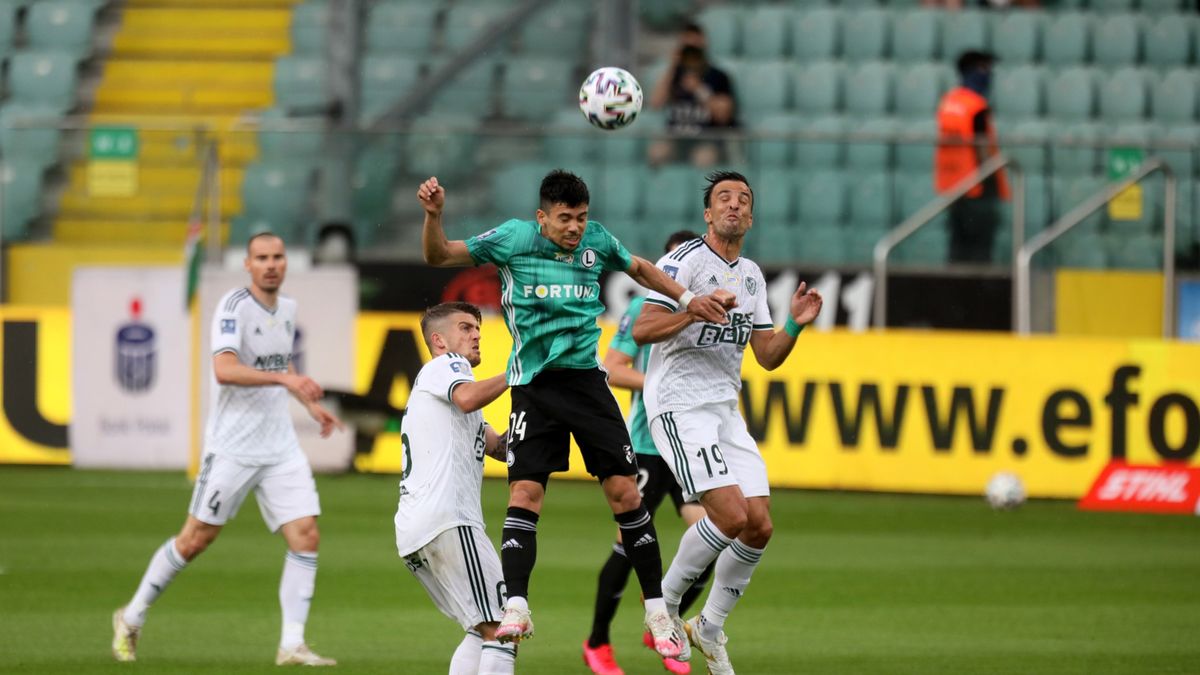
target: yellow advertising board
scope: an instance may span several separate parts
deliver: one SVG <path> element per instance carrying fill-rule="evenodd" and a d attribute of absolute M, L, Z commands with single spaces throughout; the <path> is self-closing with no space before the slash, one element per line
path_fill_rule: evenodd
<path fill-rule="evenodd" d="M 901 331 L 862 334 L 807 331 L 786 364 L 772 373 L 762 370 L 748 353 L 743 370 L 742 410 L 762 452 L 774 486 L 913 492 L 978 494 L 994 471 L 1009 470 L 1020 474 L 1031 496 L 1079 497 L 1110 458 L 1137 463 L 1196 462 L 1200 436 L 1200 346 L 1158 340 L 1022 338 L 999 334 Z M 412 370 L 428 359 L 415 315 L 360 315 L 357 383 L 360 392 L 387 381 L 393 406 L 403 407 L 411 379 L 396 364 Z M 510 349 L 509 335 L 500 319 L 487 319 L 483 325 L 481 378 L 501 371 Z M 397 433 L 379 435 L 360 468 L 399 472 L 401 452 Z M 507 428 L 507 395 L 485 409 L 485 417 L 498 431 Z M 490 461 L 484 464 L 487 475 L 504 476 L 504 466 Z M 573 454 L 571 475 L 585 476 L 578 454 Z M 605 326 L 604 346 L 613 327 Z"/>
<path fill-rule="evenodd" d="M 71 323 L 69 310 L 65 308 L 0 307 L 0 463 L 69 464 L 70 458 L 67 442 L 67 427 L 71 410 Z"/>

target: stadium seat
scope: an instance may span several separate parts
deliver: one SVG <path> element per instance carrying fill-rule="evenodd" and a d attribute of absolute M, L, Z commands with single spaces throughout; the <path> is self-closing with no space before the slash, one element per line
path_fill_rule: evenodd
<path fill-rule="evenodd" d="M 329 103 L 328 86 L 328 72 L 325 59 L 318 56 L 286 56 L 276 60 L 273 78 L 273 88 L 277 104 L 291 110 L 299 109 L 315 111 Z"/>
<path fill-rule="evenodd" d="M 471 3 L 455 4 L 447 10 L 444 24 L 443 45 L 447 50 L 453 52 L 463 49 L 484 35 L 488 26 L 513 9 L 508 4 L 497 2 L 473 2 Z"/>
<path fill-rule="evenodd" d="M 489 115 L 492 109 L 493 83 L 496 62 L 488 59 L 474 61 L 449 81 L 445 82 L 433 95 L 430 105 L 430 112 L 443 113 L 468 114 L 480 119 Z M 435 72 L 441 64 L 430 64 L 430 73 Z"/>
<path fill-rule="evenodd" d="M 1196 152 L 1200 145 L 1200 125 L 1194 124 L 1164 126 L 1160 140 L 1164 144 L 1170 146 L 1154 151 L 1171 167 L 1181 184 L 1189 183 L 1197 172 Z"/>
<path fill-rule="evenodd" d="M 525 120 L 540 120 L 549 117 L 562 107 L 576 100 L 578 90 L 575 86 L 574 63 L 569 60 L 531 57 L 509 59 L 505 61 L 500 90 L 504 114 L 508 117 Z"/>
<path fill-rule="evenodd" d="M 1121 269 L 1154 270 L 1162 268 L 1163 245 L 1160 237 L 1143 234 L 1141 235 L 1114 237 L 1110 238 L 1109 254 L 1109 267 Z"/>
<path fill-rule="evenodd" d="M 1095 89 L 1095 73 L 1091 69 L 1080 67 L 1071 67 L 1063 69 L 1051 76 L 1047 83 L 1047 109 L 1049 116 L 1064 120 L 1082 120 L 1090 118 L 1094 109 Z"/>
<path fill-rule="evenodd" d="M 779 59 L 785 56 L 788 38 L 791 31 L 791 20 L 793 13 L 790 8 L 775 6 L 761 6 L 748 9 L 744 13 L 741 25 L 741 52 L 744 57 L 750 59 Z"/>
<path fill-rule="evenodd" d="M 788 107 L 789 101 L 791 64 L 783 61 L 761 61 L 759 62 L 746 62 L 738 71 L 734 83 L 737 88 L 739 113 L 745 113 L 753 117 L 781 112 Z"/>
<path fill-rule="evenodd" d="M 754 178 L 755 197 L 754 212 L 754 226 L 756 230 L 765 223 L 777 225 L 790 225 L 794 220 L 795 196 L 800 175 L 791 171 L 775 169 L 762 172 Z"/>
<path fill-rule="evenodd" d="M 293 6 L 290 31 L 293 53 L 318 56 L 324 54 L 329 37 L 330 10 L 328 3 L 318 0 L 306 0 Z"/>
<path fill-rule="evenodd" d="M 826 114 L 834 112 L 839 109 L 841 102 L 841 86 L 843 67 L 839 64 L 829 61 L 817 61 L 802 65 L 795 70 L 792 87 L 794 106 L 800 113 L 811 114 Z"/>
<path fill-rule="evenodd" d="M 409 0 L 390 0 L 375 4 L 370 10 L 364 27 L 368 59 L 371 55 L 394 54 L 425 55 L 433 48 L 435 32 L 435 22 L 439 9 L 439 3 L 416 2 Z"/>
<path fill-rule="evenodd" d="M 73 107 L 78 80 L 76 58 L 65 53 L 45 52 L 18 52 L 11 57 L 9 69 L 9 89 L 12 102 L 39 106 L 65 112 Z"/>
<path fill-rule="evenodd" d="M 1183 68 L 1178 68 L 1167 72 L 1152 84 L 1153 118 L 1158 122 L 1167 124 L 1190 123 L 1195 119 L 1197 104 L 1197 77 L 1194 70 Z"/>
<path fill-rule="evenodd" d="M 1042 113 L 1043 86 L 1042 69 L 1033 65 L 1025 65 L 1007 66 L 1002 62 L 996 69 L 992 94 L 989 98 L 992 107 L 998 118 L 1008 117 L 1019 118 L 1038 116 Z"/>
<path fill-rule="evenodd" d="M 817 227 L 838 225 L 846 218 L 847 210 L 848 187 L 844 176 L 840 172 L 823 170 L 815 173 L 808 173 L 800 182 L 797 194 L 797 213 L 802 224 L 806 227 L 814 223 Z"/>
<path fill-rule="evenodd" d="M 836 10 L 826 7 L 814 7 L 801 10 L 793 17 L 791 46 L 792 54 L 798 61 L 803 62 L 832 58 L 838 54 L 840 32 L 839 27 L 841 16 Z"/>
<path fill-rule="evenodd" d="M 1091 30 L 1091 20 L 1088 15 L 1077 12 L 1064 12 L 1051 17 L 1044 27 L 1043 38 L 1043 62 L 1055 66 L 1071 66 L 1085 63 L 1088 58 L 1088 49 Z"/>
<path fill-rule="evenodd" d="M 1011 123 L 1004 121 L 998 123 L 998 132 L 1001 146 L 1006 155 L 1014 159 L 1021 168 L 1028 172 L 1040 172 L 1047 166 L 1047 151 L 1046 146 L 1050 133 L 1050 123 L 1038 118 L 1032 118 Z"/>
<path fill-rule="evenodd" d="M 913 118 L 930 118 L 935 114 L 940 96 L 949 89 L 947 78 L 948 74 L 943 65 L 932 63 L 917 63 L 901 68 L 896 83 L 896 112 L 898 116 Z"/>
<path fill-rule="evenodd" d="M 843 13 L 841 24 L 842 57 L 853 62 L 872 61 L 884 58 L 890 49 L 888 44 L 890 16 L 886 10 L 875 8 L 867 8 L 855 11 Z"/>
<path fill-rule="evenodd" d="M 1150 148 L 1159 137 L 1159 126 L 1152 123 L 1140 121 L 1127 121 L 1110 125 L 1104 136 L 1106 144 L 1110 147 L 1134 147 L 1146 150 L 1147 157 L 1150 153 Z"/>
<path fill-rule="evenodd" d="M 72 54 L 79 58 L 86 57 L 92 51 L 93 35 L 96 11 L 95 5 L 84 0 L 39 0 L 28 9 L 25 24 L 29 47 L 34 50 L 45 51 L 58 51 Z"/>
<path fill-rule="evenodd" d="M 754 226 L 746 240 L 746 248 L 742 255 L 750 255 L 757 263 L 783 265 L 793 264 L 797 263 L 801 236 L 799 228 L 792 222 L 769 219 L 760 220 L 757 208 Z"/>
<path fill-rule="evenodd" d="M 371 120 L 401 100 L 420 79 L 420 64 L 415 60 L 406 59 L 402 55 L 367 55 L 360 62 L 360 76 L 362 100 L 362 112 L 365 120 Z"/>
<path fill-rule="evenodd" d="M 1049 199 L 1047 182 L 1043 174 L 1037 173 L 1028 173 L 1024 175 L 1025 187 L 1025 219 L 1024 228 L 1026 241 L 1046 228 L 1049 223 Z M 1007 264 L 1011 262 L 1012 226 L 1012 200 L 1001 201 L 1000 218 L 996 244 L 993 250 L 993 261 Z"/>
<path fill-rule="evenodd" d="M 1107 243 L 1104 237 L 1094 232 L 1078 231 L 1078 227 L 1054 243 L 1051 247 L 1060 266 L 1068 268 L 1097 269 L 1104 269 L 1108 267 Z"/>
<path fill-rule="evenodd" d="M 1127 12 L 1133 9 L 1135 4 L 1135 0 L 1089 0 L 1089 7 L 1095 11 L 1104 12 Z"/>
<path fill-rule="evenodd" d="M 274 161 L 298 161 L 310 164 L 318 161 L 323 153 L 326 134 L 323 129 L 325 121 L 323 117 L 314 117 L 304 118 L 287 116 L 285 112 L 277 108 L 264 112 L 257 137 L 260 159 Z M 289 125 L 302 125 L 308 128 L 285 128 Z"/>
<path fill-rule="evenodd" d="M 741 26 L 742 18 L 745 13 L 742 9 L 730 6 L 718 6 L 709 8 L 702 12 L 697 21 L 703 29 L 706 40 L 706 48 L 710 55 L 720 58 L 726 58 L 740 55 L 739 42 L 742 31 Z"/>
<path fill-rule="evenodd" d="M 0 164 L 0 217 L 3 229 L 0 235 L 6 241 L 16 241 L 28 238 L 28 223 L 41 213 L 41 201 L 44 166 L 39 162 L 13 160 Z"/>
<path fill-rule="evenodd" d="M 1178 15 L 1168 14 L 1150 20 L 1144 23 L 1145 62 L 1149 65 L 1160 67 L 1172 67 L 1185 65 L 1190 62 L 1193 46 L 1193 38 L 1196 22 L 1190 17 L 1184 18 Z"/>
<path fill-rule="evenodd" d="M 862 139 L 848 141 L 846 151 L 846 167 L 862 170 L 876 170 L 890 168 L 893 163 L 893 143 L 889 140 Z M 894 118 L 883 117 L 863 120 L 854 124 L 853 133 L 874 136 L 880 139 L 892 139 L 898 130 L 898 123 Z"/>
<path fill-rule="evenodd" d="M 243 206 L 243 216 L 249 221 L 266 223 L 271 231 L 288 237 L 299 232 L 311 214 L 309 200 L 313 185 L 313 167 L 292 162 L 280 163 L 262 161 L 248 166 L 244 174 L 241 193 Z"/>
<path fill-rule="evenodd" d="M 380 228 L 371 226 L 387 222 L 390 218 L 393 192 L 398 165 L 398 153 L 388 144 L 372 144 L 361 149 L 356 158 L 351 181 L 351 196 L 354 222 L 363 224 L 355 229 L 359 246 L 372 244 L 379 238 Z"/>
<path fill-rule="evenodd" d="M 888 113 L 891 105 L 891 91 L 894 78 L 894 67 L 888 62 L 867 62 L 850 67 L 845 71 L 843 79 L 843 88 L 846 98 L 845 109 L 848 114 L 862 116 L 879 116 Z"/>
<path fill-rule="evenodd" d="M 835 116 L 826 116 L 800 121 L 801 131 L 814 136 L 829 136 L 830 140 L 815 138 L 800 139 L 795 148 L 795 165 L 800 169 L 818 171 L 839 167 L 842 162 L 845 144 L 839 137 L 847 131 L 847 122 L 844 118 Z"/>
<path fill-rule="evenodd" d="M 1126 66 L 1108 74 L 1101 81 L 1099 101 L 1100 119 L 1111 122 L 1141 120 L 1145 116 L 1147 107 L 1146 76 L 1138 69 Z"/>
<path fill-rule="evenodd" d="M 589 28 L 593 25 L 589 18 L 590 9 L 586 3 L 578 3 L 571 0 L 559 0 L 538 11 L 523 23 L 520 29 L 521 51 L 526 54 L 548 57 L 561 57 L 566 56 L 568 61 L 574 61 L 573 55 L 577 57 L 582 55 L 587 46 Z"/>
<path fill-rule="evenodd" d="M 1100 18 L 1093 29 L 1093 59 L 1096 64 L 1107 67 L 1127 66 L 1137 62 L 1140 50 L 1139 45 L 1142 19 L 1137 15 L 1115 14 Z"/>
<path fill-rule="evenodd" d="M 845 263 L 859 265 L 868 265 L 872 263 L 874 248 L 887 232 L 887 228 L 858 226 L 850 226 L 843 229 L 843 233 L 845 249 Z"/>
<path fill-rule="evenodd" d="M 57 110 L 17 104 L 7 104 L 0 108 L 0 156 L 6 161 L 18 161 L 24 164 L 38 164 L 45 168 L 58 162 L 60 153 L 59 146 L 62 134 L 57 125 L 61 116 Z"/>
<path fill-rule="evenodd" d="M 1053 179 L 1053 216 L 1055 221 L 1086 200 L 1092 197 L 1106 187 L 1107 182 L 1098 176 L 1088 175 L 1082 175 L 1073 177 L 1057 177 Z M 1101 231 L 1105 218 L 1105 209 L 1101 208 L 1087 217 L 1076 226 L 1074 230 Z"/>
<path fill-rule="evenodd" d="M 855 227 L 873 230 L 886 230 L 894 225 L 895 215 L 893 211 L 893 186 L 891 173 L 884 170 L 849 173 L 848 178 L 850 183 L 849 196 L 850 223 Z"/>
<path fill-rule="evenodd" d="M 648 179 L 648 171 L 642 162 L 622 165 L 614 163 L 603 165 L 600 169 L 600 177 L 594 190 L 593 202 L 596 212 L 594 217 L 604 222 L 611 220 L 632 220 L 640 211 L 643 193 Z"/>
<path fill-rule="evenodd" d="M 0 2 L 0 59 L 6 60 L 9 54 L 14 49 L 14 43 L 17 30 L 17 6 L 9 3 L 4 3 Z"/>
<path fill-rule="evenodd" d="M 936 121 L 931 116 L 926 119 L 913 119 L 901 122 L 899 127 L 900 137 L 895 149 L 896 164 L 899 169 L 923 175 L 927 180 L 931 180 L 934 148 L 938 132 Z"/>
<path fill-rule="evenodd" d="M 942 35 L 942 53 L 947 62 L 953 63 L 961 53 L 970 50 L 988 50 L 990 46 L 987 17 L 986 13 L 978 10 L 970 9 L 946 13 L 943 20 Z"/>
<path fill-rule="evenodd" d="M 493 211 L 506 217 L 527 217 L 520 214 L 532 214 L 539 207 L 536 203 L 536 191 L 532 192 L 552 166 L 545 162 L 522 162 L 509 164 L 493 173 L 491 181 L 491 204 Z M 592 215 L 592 219 L 598 219 L 605 223 L 619 219 L 606 211 L 600 211 Z"/>
<path fill-rule="evenodd" d="M 649 172 L 645 188 L 647 197 L 643 205 L 644 212 L 648 218 L 668 220 L 683 220 L 701 210 L 702 206 L 696 196 L 701 172 L 690 165 L 668 165 Z"/>
<path fill-rule="evenodd" d="M 934 59 L 938 56 L 940 44 L 941 13 L 926 8 L 896 12 L 893 18 L 892 29 L 892 58 L 899 62 L 920 62 Z"/>
<path fill-rule="evenodd" d="M 1024 10 L 1020 11 L 1012 11 L 999 15 L 993 26 L 992 33 L 992 44 L 993 50 L 1002 65 L 1031 63 L 1038 60 L 1040 53 L 1042 28 L 1045 16 L 1040 12 Z"/>
<path fill-rule="evenodd" d="M 1139 7 L 1143 12 L 1150 13 L 1167 13 L 1172 14 L 1178 12 L 1182 9 L 1181 4 L 1179 0 L 1139 0 Z"/>
<path fill-rule="evenodd" d="M 456 113 L 447 111 L 434 115 L 428 115 L 417 118 L 403 138 L 403 158 L 409 170 L 417 174 L 456 177 L 467 175 L 476 170 L 475 159 L 480 143 L 480 137 L 478 133 L 479 119 L 470 111 Z"/>
<path fill-rule="evenodd" d="M 792 138 L 785 139 L 776 137 L 795 135 L 802 127 L 800 119 L 795 114 L 778 114 L 765 116 L 758 121 L 754 130 L 767 134 L 767 138 L 753 141 L 750 146 L 751 150 L 750 161 L 752 165 L 767 167 L 785 167 L 791 164 L 795 142 Z"/>
<path fill-rule="evenodd" d="M 1090 174 L 1098 170 L 1100 165 L 1098 161 L 1099 156 L 1098 145 L 1102 139 L 1102 126 L 1094 122 L 1077 122 L 1057 127 L 1051 131 L 1051 164 L 1056 172 L 1072 174 Z"/>

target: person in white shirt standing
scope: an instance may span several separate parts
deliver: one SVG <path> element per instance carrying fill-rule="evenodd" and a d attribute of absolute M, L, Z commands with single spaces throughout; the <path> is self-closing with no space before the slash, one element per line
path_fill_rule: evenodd
<path fill-rule="evenodd" d="M 708 514 L 687 529 L 662 583 L 668 611 L 705 658 L 710 675 L 735 675 L 726 650 L 725 620 L 745 591 L 772 533 L 766 465 L 738 409 L 743 353 L 749 344 L 759 365 L 773 371 L 787 359 L 803 326 L 816 318 L 822 306 L 821 294 L 802 283 L 791 299 L 784 330 L 776 331 L 770 315 L 765 278 L 756 263 L 741 256 L 745 235 L 752 226 L 753 193 L 746 177 L 730 170 L 710 173 L 703 197 L 707 233 L 664 256 L 657 265 L 692 293 L 729 293 L 737 299 L 726 324 L 709 323 L 677 311 L 677 301 L 652 291 L 632 331 L 638 344 L 653 343 L 644 388 L 644 399 L 652 438 L 689 501 L 698 499 Z M 678 615 L 682 596 L 715 559 L 713 585 L 702 611 L 684 624 Z M 685 649 L 678 660 L 687 661 L 691 650 Z"/>
<path fill-rule="evenodd" d="M 118 661 L 135 661 L 137 643 L 148 610 L 179 572 L 216 540 L 224 524 L 233 517 L 252 489 L 270 532 L 281 532 L 288 546 L 279 591 L 283 619 L 282 634 L 276 657 L 276 665 L 332 666 L 336 661 L 316 655 L 305 643 L 304 630 L 315 585 L 317 567 L 319 499 L 310 466 L 298 442 L 288 408 L 289 394 L 297 399 L 320 425 L 323 438 L 344 427 L 341 421 L 319 403 L 323 389 L 309 377 L 297 373 L 291 359 L 296 327 L 296 302 L 278 293 L 288 269 L 284 242 L 278 236 L 264 232 L 249 239 L 245 267 L 251 277 L 251 287 L 235 289 L 221 298 L 214 314 L 211 332 L 213 359 L 212 403 L 204 441 L 205 452 L 183 529 L 157 549 L 131 601 L 114 612 L 112 653 Z"/>
<path fill-rule="evenodd" d="M 480 497 L 485 454 L 505 462 L 508 443 L 483 420 L 482 408 L 500 396 L 507 388 L 505 373 L 477 382 L 471 368 L 480 364 L 480 309 L 466 302 L 448 302 L 427 309 L 421 320 L 422 334 L 433 358 L 421 368 L 413 385 L 401 429 L 403 465 L 395 527 L 398 553 L 441 612 L 461 625 L 466 634 L 450 661 L 449 675 L 509 675 L 513 673 L 516 645 L 499 643 L 495 634 L 507 600 L 500 559 L 485 533 Z"/>

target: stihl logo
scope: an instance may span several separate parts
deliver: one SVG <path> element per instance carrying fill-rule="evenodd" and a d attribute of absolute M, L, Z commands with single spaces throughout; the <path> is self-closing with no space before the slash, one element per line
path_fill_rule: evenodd
<path fill-rule="evenodd" d="M 1112 462 L 1097 477 L 1088 493 L 1079 503 L 1080 508 L 1098 510 L 1138 511 L 1163 513 L 1200 514 L 1200 468 L 1179 465 L 1133 466 L 1120 462 Z"/>
<path fill-rule="evenodd" d="M 1185 473 L 1168 472 L 1160 469 L 1136 469 L 1130 468 L 1116 471 L 1110 474 L 1099 490 L 1098 497 L 1103 500 L 1125 500 L 1152 501 L 1174 503 L 1185 503 L 1189 497 L 1187 489 L 1189 482 L 1189 475 Z"/>

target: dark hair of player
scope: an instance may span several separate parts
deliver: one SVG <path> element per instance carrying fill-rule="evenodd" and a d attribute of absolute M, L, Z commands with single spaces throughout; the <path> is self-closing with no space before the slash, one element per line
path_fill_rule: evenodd
<path fill-rule="evenodd" d="M 543 211 L 549 212 L 551 206 L 555 204 L 562 204 L 568 207 L 573 208 L 590 203 L 590 196 L 586 183 L 576 175 L 561 169 L 555 169 L 545 176 L 540 187 L 540 205 Z"/>
<path fill-rule="evenodd" d="M 680 230 L 670 235 L 666 241 L 664 248 L 664 253 L 669 253 L 677 246 L 688 241 L 691 241 L 699 236 L 690 230 Z"/>
<path fill-rule="evenodd" d="M 251 245 L 257 240 L 263 238 L 271 238 L 278 239 L 282 242 L 283 241 L 282 237 L 275 233 L 267 231 L 260 232 L 251 236 L 247 242 L 246 247 L 247 253 L 249 253 Z"/>
<path fill-rule="evenodd" d="M 435 325 L 448 316 L 458 313 L 465 313 L 471 315 L 478 321 L 482 320 L 481 310 L 471 303 L 457 301 L 442 303 L 429 308 L 423 313 L 420 322 L 421 330 L 427 345 L 431 345 L 431 338 Z"/>
<path fill-rule="evenodd" d="M 733 171 L 716 171 L 709 173 L 706 177 L 707 185 L 703 193 L 703 203 L 705 208 L 711 207 L 711 198 L 713 190 L 716 185 L 724 181 L 734 181 L 744 183 L 750 191 L 751 199 L 751 209 L 753 205 L 753 191 L 748 180 L 743 174 Z"/>

